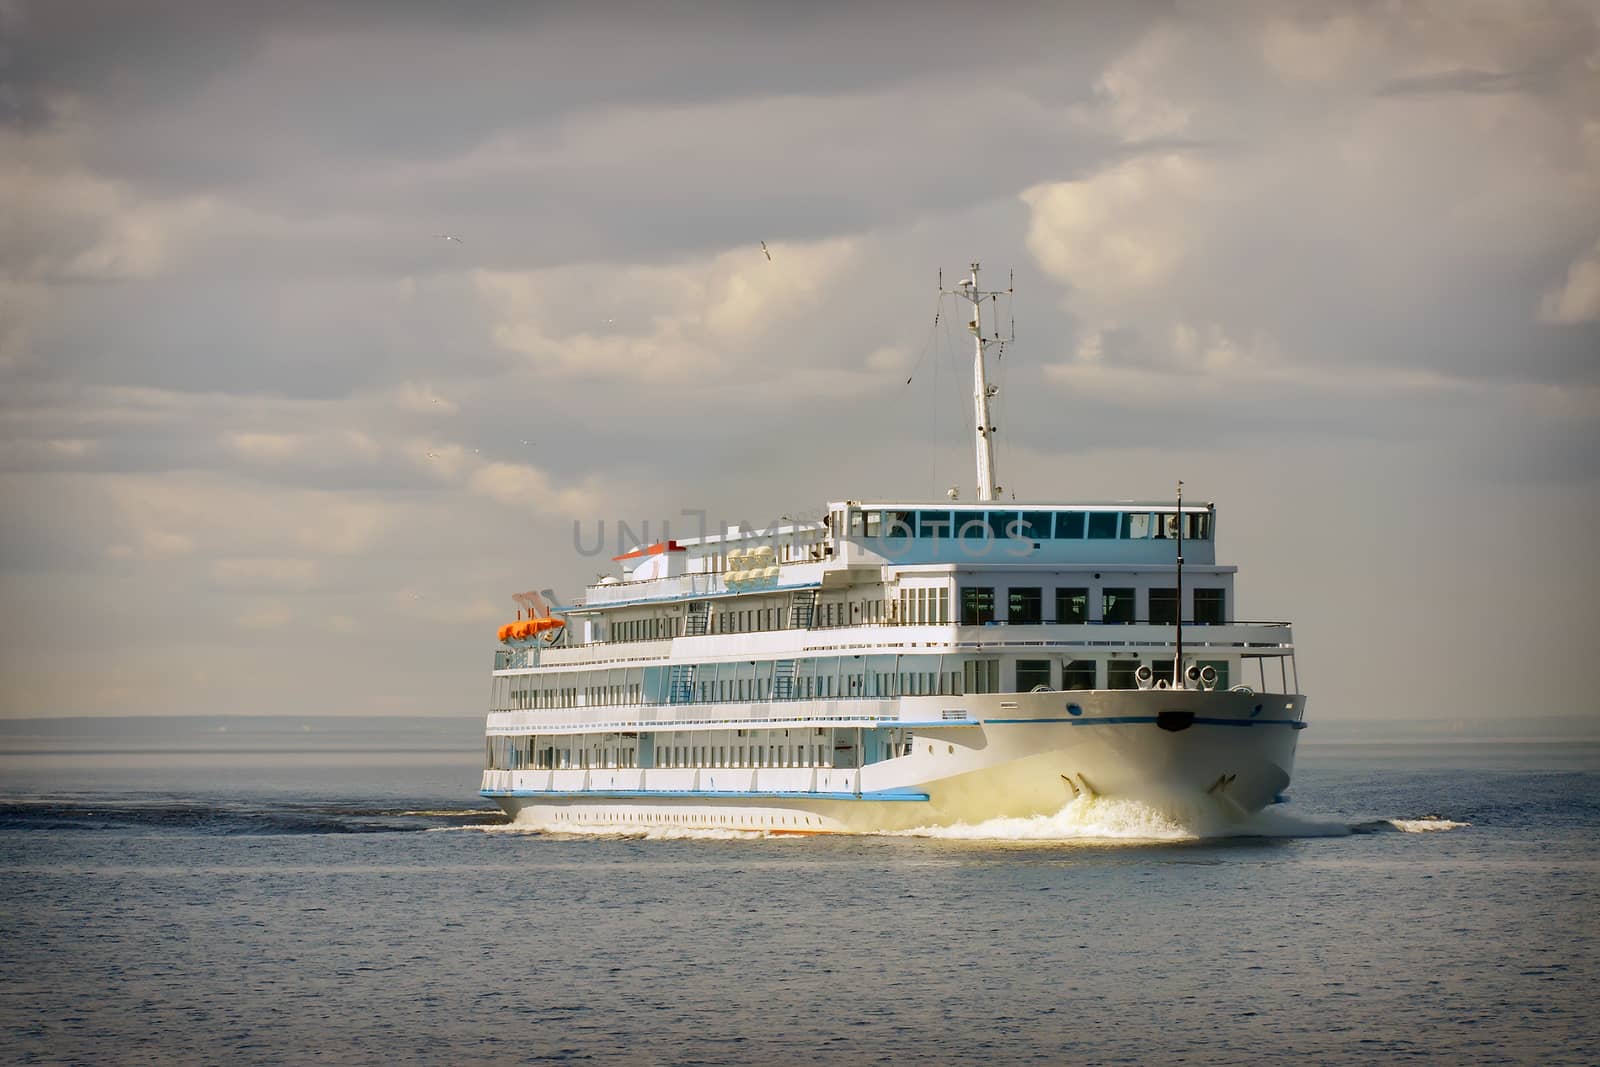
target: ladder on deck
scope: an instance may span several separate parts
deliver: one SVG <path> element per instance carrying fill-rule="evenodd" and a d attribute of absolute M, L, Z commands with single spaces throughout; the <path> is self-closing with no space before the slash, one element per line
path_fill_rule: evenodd
<path fill-rule="evenodd" d="M 668 702 L 674 704 L 691 703 L 693 699 L 693 678 L 694 664 L 675 664 L 669 669 L 668 686 Z"/>
<path fill-rule="evenodd" d="M 708 633 L 710 601 L 702 599 L 689 602 L 684 630 L 684 636 L 700 636 Z"/>
<path fill-rule="evenodd" d="M 788 625 L 792 629 L 810 629 L 813 624 L 818 593 L 815 589 L 795 590 L 791 595 Z"/>
<path fill-rule="evenodd" d="M 794 659 L 777 660 L 774 666 L 773 687 L 773 700 L 787 700 L 793 698 L 797 664 Z"/>

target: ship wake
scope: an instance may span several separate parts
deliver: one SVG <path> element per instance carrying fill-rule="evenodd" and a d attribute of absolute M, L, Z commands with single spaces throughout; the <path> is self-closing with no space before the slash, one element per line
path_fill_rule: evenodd
<path fill-rule="evenodd" d="M 997 818 L 977 823 L 922 827 L 896 832 L 892 835 L 951 840 L 1040 842 L 1155 843 L 1250 838 L 1322 838 L 1381 832 L 1430 832 L 1463 828 L 1471 825 L 1434 815 L 1414 819 L 1400 818 L 1355 822 L 1335 817 L 1308 815 L 1270 808 L 1246 817 L 1206 800 L 1153 804 L 1109 797 L 1079 796 L 1054 814 L 1013 818 Z"/>

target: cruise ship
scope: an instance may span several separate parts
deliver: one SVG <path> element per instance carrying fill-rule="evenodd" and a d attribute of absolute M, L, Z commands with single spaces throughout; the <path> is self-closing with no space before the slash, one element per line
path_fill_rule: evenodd
<path fill-rule="evenodd" d="M 1166 501 L 1068 503 L 1007 500 L 996 480 L 987 349 L 1001 338 L 985 331 L 981 309 L 1001 293 L 981 290 L 977 263 L 950 295 L 971 307 L 976 500 L 837 500 L 816 519 L 643 543 L 615 558 L 618 570 L 587 587 L 580 603 L 559 608 L 550 594 L 517 594 L 517 618 L 498 629 L 482 788 L 518 824 L 555 830 L 668 828 L 803 833 L 890 831 L 1051 814 L 1084 797 L 1124 798 L 1169 811 L 1211 810 L 1239 819 L 1278 800 L 1290 781 L 1298 734 L 1306 725 L 1289 624 L 1236 619 L 1233 566 L 1217 562 L 1218 512 L 1213 504 Z"/>

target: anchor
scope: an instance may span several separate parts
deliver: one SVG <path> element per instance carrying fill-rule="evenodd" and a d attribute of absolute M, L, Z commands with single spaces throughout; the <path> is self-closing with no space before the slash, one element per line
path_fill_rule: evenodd
<path fill-rule="evenodd" d="M 1098 795 L 1097 791 L 1090 785 L 1082 774 L 1076 775 L 1076 780 L 1071 776 L 1064 774 L 1059 776 L 1071 791 L 1073 800 L 1084 794 L 1091 798 Z"/>

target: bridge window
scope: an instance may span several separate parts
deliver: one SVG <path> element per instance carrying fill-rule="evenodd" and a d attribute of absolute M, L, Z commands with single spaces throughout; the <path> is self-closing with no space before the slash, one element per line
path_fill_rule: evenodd
<path fill-rule="evenodd" d="M 1087 588 L 1057 588 L 1055 592 L 1056 622 L 1060 624 L 1077 624 L 1089 622 L 1089 618 L 1087 605 L 1089 592 Z"/>
<path fill-rule="evenodd" d="M 1016 529 L 1020 538 L 1036 541 L 1052 539 L 1053 535 L 1054 515 L 1049 512 L 1023 512 L 1020 516 L 1020 524 Z"/>
<path fill-rule="evenodd" d="M 1102 620 L 1106 623 L 1115 624 L 1130 624 L 1136 622 L 1135 603 L 1135 590 L 1131 588 L 1105 588 L 1103 592 Z"/>
<path fill-rule="evenodd" d="M 1178 605 L 1178 591 L 1174 586 L 1165 588 L 1151 588 L 1149 592 L 1149 622 L 1158 625 L 1175 625 L 1177 621 Z"/>
<path fill-rule="evenodd" d="M 1092 660 L 1074 660 L 1064 664 L 1062 674 L 1062 690 L 1091 690 L 1095 688 L 1096 680 L 1096 663 Z"/>
<path fill-rule="evenodd" d="M 1079 512 L 1061 512 L 1056 514 L 1055 536 L 1060 539 L 1080 539 L 1084 538 L 1085 518 L 1085 513 Z"/>
<path fill-rule="evenodd" d="M 1150 535 L 1151 521 L 1149 512 L 1123 513 L 1123 521 L 1121 525 L 1121 538 L 1126 539 L 1148 539 Z"/>
<path fill-rule="evenodd" d="M 1194 593 L 1194 622 L 1204 624 L 1222 625 L 1226 620 L 1226 590 L 1222 588 L 1195 588 Z"/>
<path fill-rule="evenodd" d="M 889 511 L 884 513 L 882 536 L 886 539 L 902 539 L 914 536 L 915 528 L 915 513 L 910 511 Z"/>
<path fill-rule="evenodd" d="M 1116 539 L 1120 513 L 1112 512 L 1090 512 L 1088 516 L 1088 539 Z"/>
<path fill-rule="evenodd" d="M 983 625 L 993 622 L 995 617 L 994 587 L 961 587 L 961 625 Z"/>
<path fill-rule="evenodd" d="M 1188 513 L 1185 517 L 1186 521 L 1185 534 L 1185 539 L 1202 540 L 1210 538 L 1211 515 L 1207 513 Z"/>
<path fill-rule="evenodd" d="M 1019 660 L 1016 665 L 1017 677 L 1016 689 L 1020 693 L 1032 692 L 1036 687 L 1042 686 L 1048 688 L 1051 681 L 1051 665 L 1049 660 Z"/>
<path fill-rule="evenodd" d="M 957 512 L 955 516 L 957 534 L 961 540 L 975 544 L 981 543 L 991 547 L 996 536 L 982 513 L 963 513 Z"/>
<path fill-rule="evenodd" d="M 1035 625 L 1042 623 L 1042 591 L 1040 587 L 1014 587 L 1008 590 L 1008 623 Z"/>
<path fill-rule="evenodd" d="M 950 513 L 946 511 L 918 511 L 916 515 L 916 536 L 920 539 L 948 540 L 952 534 Z"/>

